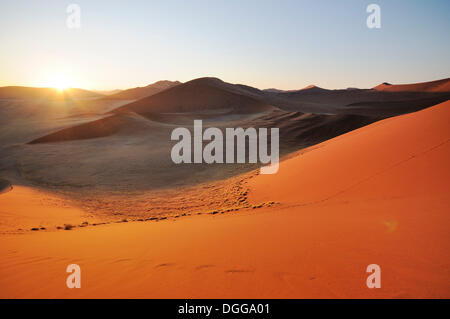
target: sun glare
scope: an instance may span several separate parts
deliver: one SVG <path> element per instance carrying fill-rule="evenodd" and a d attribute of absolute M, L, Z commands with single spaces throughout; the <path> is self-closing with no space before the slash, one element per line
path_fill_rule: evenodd
<path fill-rule="evenodd" d="M 42 81 L 40 86 L 47 87 L 55 88 L 56 89 L 60 92 L 62 92 L 67 89 L 73 86 L 71 82 L 68 78 L 61 75 L 53 75 L 55 76 L 48 77 L 46 80 Z"/>
<path fill-rule="evenodd" d="M 54 86 L 57 90 L 62 91 L 63 91 L 69 87 L 63 84 L 58 84 L 60 83 L 54 85 Z"/>
<path fill-rule="evenodd" d="M 70 86 L 67 80 L 63 79 L 56 79 L 49 83 L 49 86 L 55 88 L 59 91 L 61 92 L 69 88 Z"/>

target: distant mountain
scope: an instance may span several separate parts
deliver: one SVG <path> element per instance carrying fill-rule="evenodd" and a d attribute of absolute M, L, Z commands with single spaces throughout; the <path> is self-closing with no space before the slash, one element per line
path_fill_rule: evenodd
<path fill-rule="evenodd" d="M 20 86 L 7 86 L 5 87 L 0 87 L 0 99 L 43 99 L 52 100 L 75 99 L 83 99 L 98 98 L 104 96 L 98 93 L 87 90 L 77 88 L 73 88 L 65 89 L 61 91 L 55 88 L 28 87 Z"/>
<path fill-rule="evenodd" d="M 162 80 L 164 81 L 159 81 L 144 87 L 139 87 L 123 90 L 115 94 L 109 95 L 104 99 L 130 100 L 136 100 L 144 98 L 158 93 L 165 90 L 181 84 L 181 82 L 177 81 L 170 81 Z"/>
<path fill-rule="evenodd" d="M 373 90 L 379 91 L 390 92 L 450 92 L 450 77 L 445 79 L 411 84 L 400 84 L 396 85 L 385 82 L 379 85 L 374 87 Z"/>

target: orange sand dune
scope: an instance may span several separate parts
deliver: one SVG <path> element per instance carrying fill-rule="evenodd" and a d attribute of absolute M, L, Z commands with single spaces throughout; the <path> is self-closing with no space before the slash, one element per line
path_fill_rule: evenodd
<path fill-rule="evenodd" d="M 394 85 L 387 83 L 383 83 L 373 88 L 373 89 L 378 91 L 395 92 L 450 92 L 450 78 L 445 79 L 411 84 L 402 84 Z"/>
<path fill-rule="evenodd" d="M 448 233 L 450 200 L 448 193 L 450 186 L 450 101 L 441 104 L 419 112 L 381 121 L 309 148 L 282 162 L 276 175 L 259 175 L 248 180 L 249 201 L 254 204 L 269 201 L 281 202 L 275 206 L 236 211 L 226 214 L 194 216 L 158 221 L 113 224 L 68 231 L 27 233 L 20 235 L 2 235 L 0 249 L 0 298 L 30 297 L 95 298 L 123 297 L 176 298 L 397 298 L 450 298 L 450 246 Z M 79 264 L 82 271 L 82 288 L 69 290 L 66 285 L 66 266 L 73 263 Z M 381 289 L 368 289 L 366 285 L 366 266 L 374 263 L 381 266 Z"/>
<path fill-rule="evenodd" d="M 58 226 L 64 227 L 64 224 L 78 225 L 86 221 L 93 222 L 94 218 L 82 210 L 71 205 L 66 201 L 61 198 L 45 192 L 28 187 L 20 186 L 14 186 L 11 190 L 6 193 L 0 195 L 0 232 L 11 232 L 29 230 L 32 228 L 54 228 Z"/>
<path fill-rule="evenodd" d="M 423 195 L 432 196 L 447 195 L 450 170 L 444 161 L 449 159 L 447 151 L 450 137 L 450 100 L 420 112 L 384 120 L 298 152 L 298 156 L 282 163 L 283 170 L 274 175 L 261 175 L 253 186 L 252 199 L 261 201 L 273 199 L 286 203 L 309 204 L 324 201 L 339 201 L 356 198 L 362 200 L 384 197 Z"/>

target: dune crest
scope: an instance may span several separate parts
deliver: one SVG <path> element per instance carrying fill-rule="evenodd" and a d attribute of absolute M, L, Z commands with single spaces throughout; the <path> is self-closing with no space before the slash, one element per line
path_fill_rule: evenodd
<path fill-rule="evenodd" d="M 172 81 L 162 80 L 148 85 L 144 87 L 139 87 L 123 90 L 114 94 L 109 95 L 104 98 L 105 99 L 132 100 L 136 100 L 144 98 L 153 95 L 162 91 L 181 84 L 181 82 L 177 81 Z"/>
<path fill-rule="evenodd" d="M 390 92 L 450 92 L 450 77 L 445 79 L 411 84 L 396 84 L 396 85 L 385 82 L 379 85 L 374 87 L 373 90 L 379 91 Z"/>

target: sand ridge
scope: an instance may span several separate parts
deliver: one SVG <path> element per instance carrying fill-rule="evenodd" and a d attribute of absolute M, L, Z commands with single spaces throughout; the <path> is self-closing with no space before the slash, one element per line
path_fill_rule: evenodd
<path fill-rule="evenodd" d="M 404 92 L 408 91 L 415 92 L 450 92 L 450 77 L 445 79 L 439 80 L 419 83 L 409 84 L 397 84 L 383 83 L 373 88 L 373 89 L 378 91 L 393 92 Z"/>
<path fill-rule="evenodd" d="M 123 90 L 117 93 L 109 95 L 103 98 L 104 99 L 134 100 L 141 99 L 155 94 L 180 84 L 182 83 L 178 81 L 158 81 L 148 85 L 144 87 L 139 87 Z"/>

